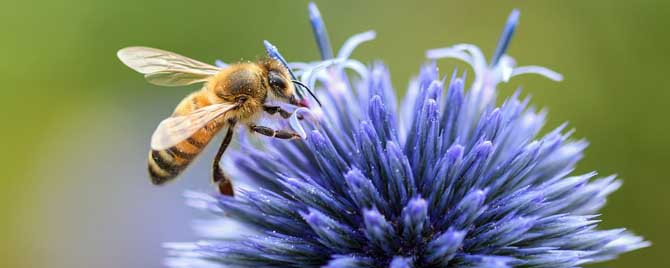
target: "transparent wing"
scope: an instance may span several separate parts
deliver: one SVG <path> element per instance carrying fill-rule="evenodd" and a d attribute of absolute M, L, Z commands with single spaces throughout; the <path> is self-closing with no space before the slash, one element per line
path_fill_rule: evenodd
<path fill-rule="evenodd" d="M 237 106 L 236 104 L 216 104 L 207 106 L 194 111 L 186 115 L 177 116 L 173 116 L 162 121 L 154 132 L 151 139 L 151 148 L 155 150 L 165 150 L 185 140 L 207 125 L 211 121 L 216 119 Z"/>
<path fill-rule="evenodd" d="M 151 83 L 163 86 L 182 86 L 206 81 L 210 77 L 220 71 L 220 68 L 171 52 L 153 48 L 145 47 L 127 47 L 118 51 L 117 55 L 121 61 L 129 67 L 138 72 L 144 74 L 146 79 Z"/>

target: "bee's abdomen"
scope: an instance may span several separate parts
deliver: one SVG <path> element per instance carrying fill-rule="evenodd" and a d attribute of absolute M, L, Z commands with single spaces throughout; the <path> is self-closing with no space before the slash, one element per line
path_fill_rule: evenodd
<path fill-rule="evenodd" d="M 166 150 L 150 150 L 148 158 L 148 170 L 153 184 L 160 185 L 178 176 L 193 160 L 203 149 L 211 139 L 211 135 L 205 134 L 206 130 L 202 129 L 200 132 L 184 141 Z"/>

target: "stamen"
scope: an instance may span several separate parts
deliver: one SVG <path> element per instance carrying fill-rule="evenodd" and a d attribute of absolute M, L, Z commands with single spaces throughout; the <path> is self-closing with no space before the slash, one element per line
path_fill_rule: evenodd
<path fill-rule="evenodd" d="M 461 50 L 456 50 L 450 47 L 448 48 L 443 48 L 433 49 L 426 51 L 426 57 L 429 59 L 453 58 L 463 61 L 467 63 L 472 66 L 473 62 L 471 55 Z"/>
<path fill-rule="evenodd" d="M 326 60 L 321 62 L 315 66 L 306 70 L 305 71 L 302 76 L 302 81 L 307 81 L 307 85 L 311 88 L 315 88 L 316 78 L 317 74 L 318 76 L 318 71 L 330 66 L 344 62 L 344 60 L 340 59 L 333 59 L 329 60 Z M 296 80 L 298 79 L 293 79 Z"/>
<path fill-rule="evenodd" d="M 537 74 L 545 77 L 551 80 L 559 82 L 563 80 L 563 76 L 559 73 L 544 67 L 538 66 L 523 66 L 515 68 L 512 72 L 511 77 L 512 77 L 524 74 Z"/>
<path fill-rule="evenodd" d="M 500 59 L 505 53 L 508 47 L 515 30 L 518 24 L 520 12 L 515 8 L 510 14 L 508 18 L 507 22 L 501 34 L 500 38 L 493 56 L 490 63 L 490 67 L 497 65 Z"/>
<path fill-rule="evenodd" d="M 319 10 L 316 4 L 312 2 L 310 2 L 308 7 L 311 26 L 321 55 L 322 60 L 327 60 L 333 58 L 333 53 L 331 45 L 328 36 L 326 28 Z"/>
<path fill-rule="evenodd" d="M 479 48 L 473 45 L 469 44 L 457 44 L 450 47 L 444 48 L 432 49 L 427 51 L 426 55 L 429 59 L 452 58 L 458 59 L 463 61 L 467 63 L 477 72 L 485 69 L 486 65 L 485 57 Z"/>
<path fill-rule="evenodd" d="M 313 116 L 312 112 L 310 109 L 302 107 L 295 110 L 294 111 L 289 120 L 289 124 L 293 130 L 297 132 L 303 139 L 306 139 L 307 137 L 306 133 L 300 122 L 300 117 L 305 118 L 305 114 L 309 116 L 306 118 L 312 118 Z"/>
<path fill-rule="evenodd" d="M 348 58 L 356 47 L 362 43 L 372 40 L 376 38 L 376 31 L 368 31 L 354 35 L 347 39 L 338 53 L 338 59 L 344 59 Z"/>
<path fill-rule="evenodd" d="M 366 81 L 367 79 L 368 74 L 367 67 L 362 63 L 356 60 L 347 59 L 343 64 L 343 67 L 350 69 L 357 73 L 360 77 L 362 81 Z"/>

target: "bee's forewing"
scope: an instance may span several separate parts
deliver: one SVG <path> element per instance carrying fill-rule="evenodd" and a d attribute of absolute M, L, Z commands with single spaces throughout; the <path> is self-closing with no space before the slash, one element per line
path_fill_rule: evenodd
<path fill-rule="evenodd" d="M 118 51 L 117 55 L 122 62 L 134 70 L 145 75 L 146 79 L 153 84 L 164 86 L 180 86 L 203 82 L 220 71 L 220 68 L 171 52 L 153 48 L 145 47 L 127 47 Z"/>
<path fill-rule="evenodd" d="M 154 150 L 164 150 L 176 145 L 190 137 L 209 123 L 237 106 L 234 104 L 214 104 L 196 110 L 186 115 L 176 116 L 170 117 L 162 121 L 154 132 L 151 139 L 151 148 Z"/>

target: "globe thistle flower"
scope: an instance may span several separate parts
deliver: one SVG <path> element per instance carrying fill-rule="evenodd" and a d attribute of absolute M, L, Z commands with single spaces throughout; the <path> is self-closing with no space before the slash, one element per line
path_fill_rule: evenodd
<path fill-rule="evenodd" d="M 381 62 L 367 66 L 349 57 L 356 46 L 375 37 L 372 31 L 353 36 L 336 55 L 332 51 L 322 19 L 315 5 L 309 4 L 310 17 L 322 59 L 314 62 L 290 63 L 295 76 L 317 90 L 324 106 L 297 110 L 306 120 L 291 119 L 291 127 L 304 134 L 305 140 L 291 142 L 263 139 L 258 142 L 242 141 L 239 148 L 230 152 L 227 163 L 236 182 L 245 179 L 245 184 L 237 184 L 235 197 L 188 192 L 189 203 L 218 215 L 217 219 L 197 223 L 197 229 L 208 239 L 192 243 L 167 243 L 172 257 L 166 262 L 172 267 L 393 267 L 573 267 L 611 259 L 622 253 L 648 246 L 648 242 L 622 229 L 598 230 L 598 211 L 605 203 L 606 197 L 622 184 L 613 176 L 597 177 L 596 173 L 572 174 L 587 144 L 584 140 L 574 140 L 564 124 L 540 136 L 546 112 L 536 111 L 518 91 L 496 107 L 496 85 L 518 75 L 535 73 L 557 81 L 562 79 L 560 74 L 539 66 L 518 67 L 505 52 L 518 21 L 519 11 L 512 11 L 494 55 L 488 63 L 477 46 L 465 44 L 427 51 L 430 62 L 423 66 L 399 106 L 386 68 Z M 447 57 L 456 58 L 471 64 L 475 80 L 467 87 L 466 76 L 455 72 L 445 79 L 439 75 L 434 60 Z M 277 49 L 266 42 L 270 56 L 282 58 Z"/>

